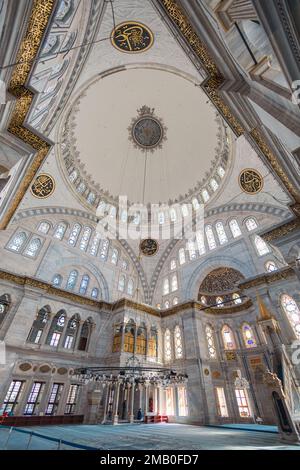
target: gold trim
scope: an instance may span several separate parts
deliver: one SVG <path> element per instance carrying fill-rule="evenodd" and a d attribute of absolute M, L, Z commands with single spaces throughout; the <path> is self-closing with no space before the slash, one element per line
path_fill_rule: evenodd
<path fill-rule="evenodd" d="M 261 236 L 266 242 L 270 242 L 279 238 L 280 238 L 297 229 L 300 229 L 300 219 L 296 219 L 289 222 L 285 223 L 280 226 L 270 230 Z"/>
<path fill-rule="evenodd" d="M 225 80 L 209 53 L 206 47 L 200 40 L 187 18 L 182 9 L 177 5 L 176 0 L 161 0 L 169 17 L 177 26 L 201 62 L 208 75 L 202 87 L 217 108 L 231 127 L 237 136 L 244 135 L 246 131 L 241 124 L 232 113 L 230 108 L 220 95 L 218 90 Z M 288 178 L 283 169 L 262 136 L 258 129 L 253 129 L 250 133 L 250 135 L 259 148 L 262 153 L 267 159 L 287 190 L 293 197 L 296 201 L 300 202 L 300 193 Z"/>
<path fill-rule="evenodd" d="M 259 171 L 253 168 L 244 168 L 240 173 L 238 179 L 239 185 L 243 192 L 250 195 L 254 195 L 259 193 L 263 188 L 264 187 L 264 183 L 263 178 Z M 250 171 L 256 173 L 260 179 L 260 181 L 261 185 L 259 189 L 254 191 L 247 191 L 242 185 L 241 181 L 241 177 L 246 171 Z"/>
<path fill-rule="evenodd" d="M 125 21 L 119 24 L 112 30 L 111 35 L 111 43 L 115 49 L 119 51 L 120 52 L 130 54 L 134 54 L 146 52 L 148 50 L 153 46 L 154 42 L 154 37 L 153 33 L 150 29 L 149 27 L 142 23 L 130 20 L 131 21 Z M 141 27 L 147 31 L 150 37 L 150 41 L 149 45 L 145 48 L 140 50 L 137 50 L 127 51 L 121 48 L 115 43 L 115 37 L 114 39 L 115 32 L 121 27 L 125 25 L 133 25 Z"/>
<path fill-rule="evenodd" d="M 291 277 L 296 276 L 294 270 L 289 266 L 280 270 L 267 274 L 263 274 L 251 280 L 243 282 L 239 284 L 239 288 L 243 290 L 258 286 L 264 284 L 271 284 L 274 282 L 281 281 L 279 280 L 284 280 Z"/>

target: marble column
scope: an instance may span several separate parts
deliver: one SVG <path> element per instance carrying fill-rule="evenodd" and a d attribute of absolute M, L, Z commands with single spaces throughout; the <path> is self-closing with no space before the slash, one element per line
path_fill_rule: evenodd
<path fill-rule="evenodd" d="M 134 407 L 135 389 L 135 385 L 134 381 L 131 385 L 131 389 L 130 404 L 130 411 L 129 420 L 130 424 L 133 424 L 134 422 Z"/>
<path fill-rule="evenodd" d="M 120 382 L 117 382 L 115 386 L 114 403 L 114 410 L 113 421 L 113 425 L 119 424 L 118 423 L 119 416 L 118 413 L 119 404 L 120 386 Z"/>

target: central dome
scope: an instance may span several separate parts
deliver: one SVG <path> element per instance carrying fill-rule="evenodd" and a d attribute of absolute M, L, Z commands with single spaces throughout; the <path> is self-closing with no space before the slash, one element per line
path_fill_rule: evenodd
<path fill-rule="evenodd" d="M 217 117 L 214 108 L 208 102 L 204 92 L 191 81 L 177 74 L 157 69 L 132 68 L 98 77 L 91 81 L 77 97 L 63 126 L 66 131 L 64 135 L 66 160 L 70 169 L 70 161 L 78 173 L 85 188 L 102 198 L 106 197 L 111 202 L 116 200 L 119 195 L 126 195 L 129 201 L 151 203 L 181 201 L 198 191 L 216 175 L 217 168 L 227 151 L 225 140 L 226 135 L 221 118 Z M 149 149 L 151 156 L 144 164 Z"/>

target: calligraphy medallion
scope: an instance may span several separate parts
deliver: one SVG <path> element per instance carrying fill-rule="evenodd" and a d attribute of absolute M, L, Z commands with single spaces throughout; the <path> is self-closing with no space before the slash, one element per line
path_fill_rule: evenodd
<path fill-rule="evenodd" d="M 142 24 L 137 22 L 130 21 L 119 24 L 112 32 L 111 37 L 112 43 L 114 47 L 123 52 L 132 53 L 136 53 L 143 52 L 147 50 L 153 45 L 154 39 L 153 34 L 149 28 Z"/>
<path fill-rule="evenodd" d="M 242 190 L 248 194 L 255 194 L 261 191 L 263 187 L 263 179 L 259 172 L 257 170 L 248 168 L 243 170 L 240 174 L 239 179 L 239 183 Z"/>
<path fill-rule="evenodd" d="M 55 183 L 53 177 L 47 174 L 40 174 L 35 180 L 31 187 L 31 193 L 36 197 L 41 199 L 49 197 L 54 191 L 55 187 Z"/>
<path fill-rule="evenodd" d="M 132 120 L 131 126 L 128 128 L 129 132 L 129 138 L 134 144 L 136 148 L 139 147 L 144 151 L 148 150 L 153 151 L 156 147 L 160 148 L 162 147 L 162 143 L 166 138 L 166 133 L 167 129 L 164 125 L 161 119 L 154 115 L 154 109 L 144 105 L 138 110 L 138 117 Z"/>
<path fill-rule="evenodd" d="M 144 254 L 146 256 L 152 256 L 156 254 L 158 250 L 159 246 L 156 240 L 149 238 L 141 241 L 140 245 L 140 249 L 143 255 Z"/>

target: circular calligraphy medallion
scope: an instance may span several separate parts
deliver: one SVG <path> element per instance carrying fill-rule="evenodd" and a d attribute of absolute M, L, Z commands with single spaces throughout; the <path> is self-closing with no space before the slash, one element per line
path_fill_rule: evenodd
<path fill-rule="evenodd" d="M 35 180 L 31 187 L 31 192 L 35 197 L 43 199 L 48 197 L 53 193 L 55 188 L 55 184 L 54 180 L 51 175 L 45 174 L 40 174 Z"/>
<path fill-rule="evenodd" d="M 149 49 L 152 45 L 154 41 L 153 34 L 149 28 L 142 24 L 137 22 L 129 21 L 119 24 L 112 32 L 111 37 L 112 45 L 122 52 L 133 53 L 143 52 Z"/>
<path fill-rule="evenodd" d="M 161 125 L 158 120 L 152 117 L 148 116 L 137 120 L 132 128 L 132 136 L 135 142 L 139 145 L 144 148 L 153 148 L 160 144 L 163 136 L 163 130 Z"/>
<path fill-rule="evenodd" d="M 143 255 L 148 256 L 152 256 L 156 254 L 158 250 L 159 247 L 157 241 L 153 239 L 149 238 L 141 241 L 140 245 L 140 249 Z"/>
<path fill-rule="evenodd" d="M 256 170 L 247 168 L 242 171 L 239 176 L 239 183 L 242 190 L 248 194 L 255 194 L 261 191 L 263 187 L 263 179 L 259 172 Z"/>

